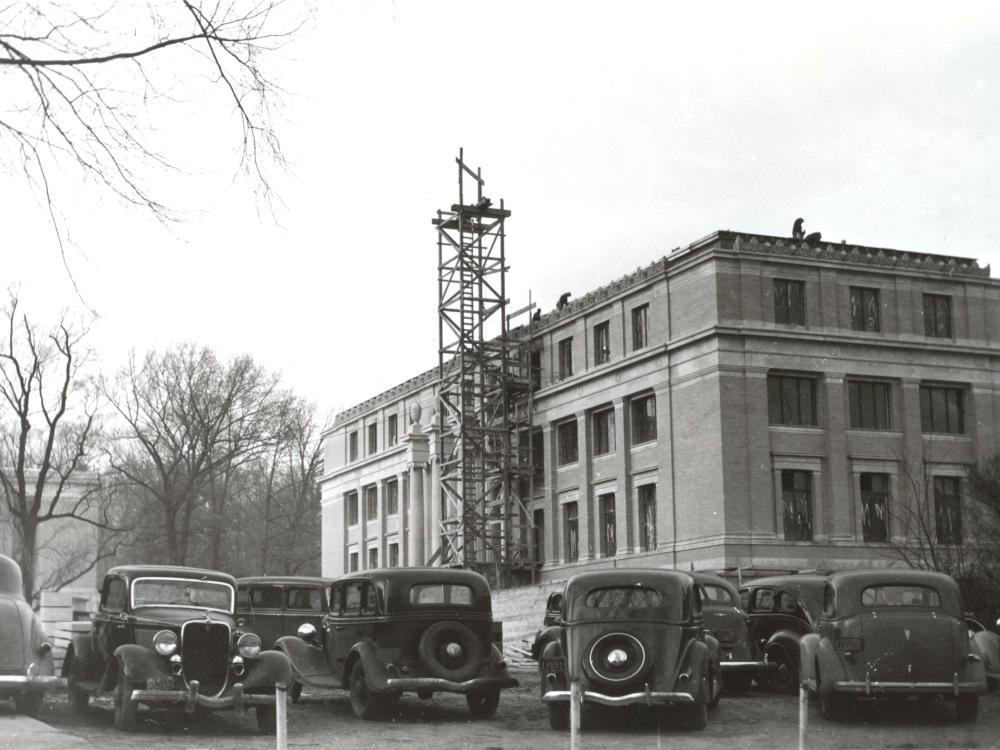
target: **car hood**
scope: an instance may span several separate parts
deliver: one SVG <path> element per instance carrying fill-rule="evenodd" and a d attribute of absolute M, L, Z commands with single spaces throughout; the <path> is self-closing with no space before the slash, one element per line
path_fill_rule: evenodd
<path fill-rule="evenodd" d="M 209 619 L 214 622 L 220 622 L 228 625 L 232 628 L 236 625 L 233 615 L 219 611 L 209 611 L 202 609 L 182 607 L 163 607 L 149 606 L 133 610 L 132 616 L 134 624 L 165 627 L 174 626 L 178 627 L 190 621 L 205 621 Z"/>
<path fill-rule="evenodd" d="M 31 611 L 25 602 L 10 597 L 0 597 L 0 645 L 0 673 L 22 672 L 27 665 L 30 654 L 31 626 Z"/>

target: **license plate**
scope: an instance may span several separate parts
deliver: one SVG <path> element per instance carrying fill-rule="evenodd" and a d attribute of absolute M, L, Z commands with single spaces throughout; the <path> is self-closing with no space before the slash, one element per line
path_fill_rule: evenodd
<path fill-rule="evenodd" d="M 545 672 L 565 672 L 565 660 L 561 658 L 550 658 L 548 659 L 542 659 L 539 661 L 540 669 Z"/>
<path fill-rule="evenodd" d="M 147 690 L 173 690 L 174 686 L 174 678 L 171 676 L 157 676 L 155 677 L 147 678 Z"/>

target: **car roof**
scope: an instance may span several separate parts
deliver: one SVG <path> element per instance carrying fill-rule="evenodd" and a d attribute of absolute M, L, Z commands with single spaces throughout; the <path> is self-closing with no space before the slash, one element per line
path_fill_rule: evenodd
<path fill-rule="evenodd" d="M 796 595 L 807 607 L 813 617 L 818 616 L 823 607 L 823 596 L 824 588 L 829 579 L 828 575 L 806 574 L 792 575 L 774 576 L 757 579 L 745 583 L 740 589 L 766 587 L 773 587 L 793 590 Z"/>
<path fill-rule="evenodd" d="M 21 571 L 19 565 L 11 558 L 5 555 L 0 554 L 0 594 L 23 598 L 23 585 Z"/>
<path fill-rule="evenodd" d="M 307 585 L 312 584 L 327 585 L 332 583 L 336 579 L 332 577 L 308 576 L 249 576 L 237 578 L 237 584 L 241 586 L 246 585 L 259 584 L 278 584 Z"/>
<path fill-rule="evenodd" d="M 574 575 L 566 582 L 566 594 L 583 589 L 590 589 L 603 586 L 618 586 L 643 585 L 654 587 L 666 584 L 677 586 L 689 586 L 693 583 L 693 579 L 688 573 L 679 571 L 650 568 L 615 568 L 615 569 L 585 572 Z"/>
<path fill-rule="evenodd" d="M 107 575 L 121 575 L 130 581 L 137 578 L 152 577 L 175 578 L 189 578 L 227 583 L 235 588 L 236 580 L 232 575 L 219 571 L 183 566 L 161 565 L 143 564 L 145 565 L 129 565 L 115 566 L 108 571 Z"/>
<path fill-rule="evenodd" d="M 844 571 L 831 575 L 829 581 L 839 598 L 843 595 L 845 600 L 854 603 L 846 605 L 850 609 L 861 608 L 860 599 L 862 591 L 869 586 L 898 584 L 919 585 L 931 587 L 938 593 L 941 599 L 941 609 L 957 617 L 965 617 L 960 592 L 957 584 L 952 577 L 942 573 L 923 570 L 888 568 Z"/>
<path fill-rule="evenodd" d="M 472 570 L 461 568 L 435 567 L 407 567 L 403 568 L 380 568 L 357 571 L 343 575 L 335 579 L 335 583 L 345 582 L 351 580 L 378 580 L 384 582 L 399 582 L 403 584 L 414 583 L 459 582 L 475 587 L 482 587 L 488 589 L 488 583 L 482 575 Z"/>
<path fill-rule="evenodd" d="M 739 595 L 736 587 L 728 580 L 717 574 L 708 572 L 692 572 L 688 574 L 699 584 L 720 586 L 728 591 L 736 601 L 739 601 Z"/>

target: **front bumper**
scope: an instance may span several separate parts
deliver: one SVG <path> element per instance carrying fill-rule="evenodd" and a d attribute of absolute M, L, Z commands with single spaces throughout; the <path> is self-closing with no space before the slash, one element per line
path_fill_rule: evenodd
<path fill-rule="evenodd" d="M 986 692 L 986 687 L 984 683 L 974 682 L 961 682 L 956 679 L 950 682 L 940 681 L 884 681 L 867 679 L 863 681 L 858 680 L 848 681 L 835 681 L 832 686 L 833 692 L 857 695 L 897 695 L 936 694 L 940 693 L 957 695 L 964 694 L 981 694 Z"/>
<path fill-rule="evenodd" d="M 691 693 L 683 692 L 673 692 L 651 691 L 647 687 L 646 691 L 639 691 L 621 695 L 609 695 L 589 690 L 582 691 L 581 695 L 583 703 L 595 703 L 608 706 L 622 706 L 635 704 L 653 706 L 680 703 L 694 703 L 694 697 Z M 568 690 L 551 690 L 544 693 L 542 697 L 543 702 L 570 702 L 572 693 Z"/>
<path fill-rule="evenodd" d="M 131 699 L 146 703 L 183 703 L 187 712 L 191 714 L 197 706 L 218 710 L 231 709 L 241 711 L 247 706 L 265 705 L 274 705 L 276 699 L 274 693 L 258 694 L 244 694 L 243 683 L 235 683 L 228 694 L 223 696 L 209 696 L 200 694 L 200 686 L 197 680 L 191 680 L 185 690 L 133 689 Z"/>
<path fill-rule="evenodd" d="M 765 661 L 720 661 L 720 665 L 723 675 L 734 672 L 759 672 L 766 671 L 769 667 L 769 663 Z"/>
<path fill-rule="evenodd" d="M 514 677 L 486 677 L 474 678 L 461 682 L 457 682 L 441 678 L 420 677 L 394 678 L 387 679 L 387 686 L 389 690 L 411 691 L 424 690 L 432 690 L 438 692 L 468 693 L 494 689 L 514 688 L 518 686 L 518 682 Z"/>
<path fill-rule="evenodd" d="M 0 675 L 0 690 L 17 689 L 28 691 L 43 691 L 55 687 L 65 687 L 65 679 L 55 676 L 46 676 L 34 675 L 29 673 L 24 675 Z"/>

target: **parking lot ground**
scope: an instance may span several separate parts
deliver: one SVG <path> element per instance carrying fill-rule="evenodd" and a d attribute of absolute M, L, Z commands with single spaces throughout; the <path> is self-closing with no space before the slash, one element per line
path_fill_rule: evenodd
<path fill-rule="evenodd" d="M 376 748 L 419 748 L 447 750 L 470 748 L 541 750 L 569 747 L 569 733 L 549 731 L 546 709 L 539 699 L 539 679 L 534 669 L 518 670 L 519 688 L 504 692 L 496 717 L 486 721 L 472 721 L 462 696 L 441 694 L 426 702 L 407 694 L 379 721 L 364 721 L 354 718 L 345 691 L 306 691 L 298 704 L 289 706 L 289 746 L 293 748 L 342 748 L 349 750 Z M 724 697 L 719 708 L 711 712 L 707 729 L 690 733 L 669 725 L 661 726 L 648 709 L 586 709 L 578 747 L 582 750 L 641 750 L 648 748 L 740 749 L 763 748 L 774 750 L 798 747 L 798 706 L 796 696 L 751 692 L 743 696 Z M 967 725 L 953 722 L 951 705 L 941 701 L 928 704 L 909 703 L 860 709 L 839 722 L 822 720 L 816 703 L 810 703 L 807 747 L 819 749 L 870 748 L 888 749 L 981 748 L 1000 747 L 1000 694 L 990 694 L 981 699 L 979 719 Z M 112 729 L 110 701 L 100 700 L 81 716 L 71 713 L 64 696 L 53 695 L 41 719 L 52 727 L 70 733 L 65 745 L 57 738 L 43 746 L 48 750 L 79 749 L 72 737 L 88 739 L 92 747 L 111 748 L 262 750 L 274 747 L 274 737 L 258 734 L 254 713 L 210 712 L 189 714 L 142 710 L 136 733 L 123 734 Z"/>

